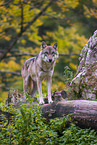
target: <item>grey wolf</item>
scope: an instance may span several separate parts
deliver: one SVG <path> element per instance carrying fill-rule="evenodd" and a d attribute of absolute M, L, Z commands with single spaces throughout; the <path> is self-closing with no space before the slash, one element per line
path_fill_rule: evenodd
<path fill-rule="evenodd" d="M 43 41 L 41 45 L 41 50 L 39 54 L 35 57 L 33 57 L 29 59 L 26 60 L 23 65 L 21 73 L 23 78 L 23 88 L 24 94 L 26 94 L 26 93 L 28 89 L 29 88 L 30 88 L 31 96 L 31 97 L 35 97 L 34 96 L 36 92 L 38 87 L 39 97 L 39 104 L 44 104 L 44 102 L 42 92 L 42 80 L 44 80 L 44 78 L 47 82 L 48 98 L 48 103 L 52 103 L 53 102 L 51 96 L 51 92 L 52 76 L 54 71 L 54 67 L 56 62 L 57 57 L 58 59 L 59 54 L 57 50 L 58 48 L 58 44 L 56 43 L 52 46 L 47 46 L 45 42 Z M 25 98 L 26 96 L 24 95 L 24 96 Z"/>

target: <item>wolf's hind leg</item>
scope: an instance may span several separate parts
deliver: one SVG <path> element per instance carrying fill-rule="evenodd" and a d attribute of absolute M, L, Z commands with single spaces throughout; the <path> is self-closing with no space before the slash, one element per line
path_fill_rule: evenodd
<path fill-rule="evenodd" d="M 26 99 L 26 95 L 28 87 L 29 81 L 29 76 L 25 77 L 27 78 L 23 78 L 23 87 L 24 95 L 24 99 Z"/>
<path fill-rule="evenodd" d="M 37 90 L 37 82 L 33 81 L 33 88 L 31 92 L 31 97 L 33 98 L 34 97 Z"/>

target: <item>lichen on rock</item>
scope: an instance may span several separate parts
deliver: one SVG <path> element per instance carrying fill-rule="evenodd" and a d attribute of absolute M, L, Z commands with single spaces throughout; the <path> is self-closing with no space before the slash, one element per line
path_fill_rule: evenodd
<path fill-rule="evenodd" d="M 79 61 L 80 61 L 78 69 L 75 77 L 72 81 L 71 84 L 72 88 L 76 94 L 81 94 L 81 97 L 88 99 L 97 99 L 97 30 L 96 30 L 93 35 L 89 40 L 85 46 L 84 46 L 80 55 Z"/>

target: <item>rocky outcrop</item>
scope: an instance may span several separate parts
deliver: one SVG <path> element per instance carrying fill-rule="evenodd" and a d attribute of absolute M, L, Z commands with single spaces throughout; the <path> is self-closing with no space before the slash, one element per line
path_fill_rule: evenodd
<path fill-rule="evenodd" d="M 82 97 L 88 99 L 97 99 L 97 30 L 96 30 L 93 35 L 89 40 L 82 50 L 81 54 L 80 55 L 79 61 L 80 61 L 76 76 L 75 77 L 72 81 L 71 84 L 72 88 L 76 95 L 79 95 L 77 96 Z"/>

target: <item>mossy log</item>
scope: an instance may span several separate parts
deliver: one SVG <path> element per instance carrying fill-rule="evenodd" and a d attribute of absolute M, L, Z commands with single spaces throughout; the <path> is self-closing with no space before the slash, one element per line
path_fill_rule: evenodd
<path fill-rule="evenodd" d="M 74 123 L 82 128 L 91 128 L 97 130 L 97 101 L 81 100 L 74 100 L 68 101 L 62 100 L 62 101 L 50 104 L 47 104 L 43 105 L 42 112 L 43 110 L 43 116 L 48 119 L 59 117 L 63 117 L 61 116 L 65 115 L 71 114 L 71 119 Z"/>

